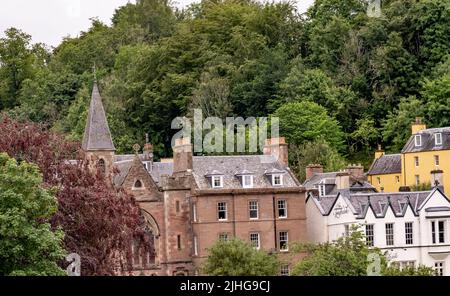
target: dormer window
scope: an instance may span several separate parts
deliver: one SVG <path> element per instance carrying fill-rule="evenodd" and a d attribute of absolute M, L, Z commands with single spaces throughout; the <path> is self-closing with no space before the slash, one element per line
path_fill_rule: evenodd
<path fill-rule="evenodd" d="M 442 145 L 442 133 L 436 133 L 435 136 L 435 145 L 437 146 Z"/>
<path fill-rule="evenodd" d="M 253 188 L 253 176 L 251 175 L 244 175 L 243 174 L 242 179 L 243 188 Z"/>
<path fill-rule="evenodd" d="M 420 135 L 415 135 L 415 146 L 417 147 L 421 147 L 422 145 L 422 136 Z"/>
<path fill-rule="evenodd" d="M 320 183 L 319 185 L 318 183 L 319 197 L 322 197 L 326 195 L 326 188 L 324 183 Z"/>
<path fill-rule="evenodd" d="M 214 171 L 210 173 L 205 176 L 206 178 L 210 178 L 211 186 L 213 188 L 222 188 L 224 187 L 223 180 L 223 176 L 224 176 L 221 172 L 214 170 Z"/>
<path fill-rule="evenodd" d="M 282 174 L 273 174 L 272 177 L 272 185 L 275 186 L 282 186 L 283 184 L 283 178 Z"/>
<path fill-rule="evenodd" d="M 215 188 L 223 188 L 223 176 L 212 176 L 212 187 Z"/>

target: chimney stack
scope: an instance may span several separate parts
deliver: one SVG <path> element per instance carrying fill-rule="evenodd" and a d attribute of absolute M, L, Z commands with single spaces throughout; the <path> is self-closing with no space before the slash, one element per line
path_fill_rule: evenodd
<path fill-rule="evenodd" d="M 422 122 L 422 118 L 420 117 L 416 117 L 415 121 L 412 125 L 411 127 L 412 133 L 413 135 L 418 133 L 419 131 L 424 130 L 427 128 L 425 124 Z"/>
<path fill-rule="evenodd" d="M 336 176 L 335 182 L 338 190 L 347 189 L 350 187 L 350 176 L 348 172 L 338 172 Z"/>
<path fill-rule="evenodd" d="M 181 138 L 175 140 L 175 146 L 173 147 L 173 151 L 174 173 L 186 172 L 193 169 L 193 154 L 192 149 L 191 138 Z"/>
<path fill-rule="evenodd" d="M 347 172 L 348 172 L 351 177 L 355 180 L 360 181 L 365 181 L 364 168 L 361 164 L 355 165 L 357 164 L 349 164 L 345 170 Z"/>
<path fill-rule="evenodd" d="M 315 174 L 319 174 L 323 173 L 323 166 L 319 164 L 311 164 L 306 167 L 306 180 L 307 180 L 311 179 L 314 175 Z"/>
<path fill-rule="evenodd" d="M 149 141 L 149 136 L 150 135 L 146 134 L 146 145 L 145 143 L 143 151 L 144 155 L 144 160 L 147 161 L 153 162 L 153 146 Z"/>
<path fill-rule="evenodd" d="M 288 153 L 288 145 L 284 136 L 279 138 L 275 138 L 267 139 L 265 143 L 264 150 L 264 155 L 271 155 L 273 156 L 285 166 L 287 167 L 289 166 Z"/>
<path fill-rule="evenodd" d="M 379 144 L 378 143 L 378 148 L 375 152 L 375 160 L 379 159 L 380 158 L 384 155 L 385 155 L 385 151 L 383 150 L 381 145 Z"/>

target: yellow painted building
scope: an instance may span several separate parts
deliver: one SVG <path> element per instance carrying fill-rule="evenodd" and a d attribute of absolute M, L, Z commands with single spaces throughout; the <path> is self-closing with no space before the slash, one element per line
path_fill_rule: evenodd
<path fill-rule="evenodd" d="M 375 154 L 375 159 L 367 175 L 369 183 L 376 188 L 377 192 L 398 192 L 401 186 L 401 178 L 402 174 L 401 167 L 401 154 L 395 154 L 385 155 L 384 152 L 379 149 Z"/>
<path fill-rule="evenodd" d="M 368 172 L 368 181 L 380 191 L 389 192 L 396 192 L 402 190 L 407 187 L 411 188 L 417 186 L 443 186 L 446 194 L 450 194 L 450 127 L 427 129 L 425 124 L 423 124 L 420 118 L 417 118 L 415 123 L 412 124 L 412 135 L 402 150 L 400 154 L 393 154 L 387 155 L 379 148 L 375 155 L 375 159 L 371 167 Z"/>

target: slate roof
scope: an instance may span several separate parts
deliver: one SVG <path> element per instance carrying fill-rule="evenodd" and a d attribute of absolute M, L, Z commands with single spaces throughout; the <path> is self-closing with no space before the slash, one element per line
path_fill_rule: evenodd
<path fill-rule="evenodd" d="M 389 155 L 384 155 L 374 161 L 371 166 L 367 174 L 370 175 L 396 174 L 401 173 L 401 154 L 387 154 Z"/>
<path fill-rule="evenodd" d="M 98 87 L 96 82 L 94 83 L 88 115 L 86 123 L 84 135 L 82 144 L 82 148 L 86 151 L 94 151 L 98 150 L 115 151 L 115 148 L 112 140 L 111 135 L 102 101 Z"/>
<path fill-rule="evenodd" d="M 267 188 L 272 187 L 270 176 L 266 172 L 275 172 L 283 174 L 283 185 L 275 187 L 296 187 L 300 186 L 295 178 L 288 169 L 278 162 L 275 157 L 271 156 L 257 155 L 251 155 L 249 156 L 193 156 L 193 177 L 199 189 L 211 189 L 211 180 L 207 177 L 213 174 L 219 174 L 223 176 L 224 185 L 223 189 L 242 189 L 240 175 L 245 172 L 254 176 L 254 188 Z M 117 155 L 115 161 L 120 173 L 115 176 L 114 182 L 118 187 L 123 183 L 132 165 L 133 155 Z M 172 175 L 173 171 L 173 163 L 169 162 L 154 162 L 149 173 L 157 184 L 158 184 L 162 175 Z M 141 159 L 144 156 L 140 155 Z M 213 169 L 218 167 L 218 170 Z"/>
<path fill-rule="evenodd" d="M 427 151 L 450 150 L 450 127 L 445 127 L 441 128 L 437 128 L 427 129 L 419 131 L 416 135 L 422 135 L 422 145 L 418 147 L 415 146 L 415 135 L 412 135 L 404 147 L 402 153 L 418 152 Z M 435 145 L 435 134 L 440 133 L 442 134 L 442 145 Z"/>
<path fill-rule="evenodd" d="M 303 185 L 307 190 L 316 189 L 318 184 L 325 184 L 325 195 L 335 195 L 343 190 L 337 190 L 336 181 L 336 177 L 339 172 L 329 172 L 325 173 L 316 173 L 309 179 L 304 182 Z M 350 185 L 349 192 L 376 192 L 376 190 L 369 182 L 355 179 L 350 176 Z"/>
<path fill-rule="evenodd" d="M 223 176 L 223 189 L 238 189 L 242 188 L 241 179 L 237 176 L 244 170 L 251 171 L 254 178 L 254 188 L 272 188 L 271 179 L 267 174 L 274 173 L 279 173 L 283 174 L 283 185 L 277 187 L 299 187 L 298 183 L 289 170 L 276 160 L 274 156 L 256 155 L 248 155 L 244 156 L 201 156 L 193 158 L 193 175 L 199 189 L 211 189 L 210 178 L 205 177 L 210 173 L 212 168 L 217 168 Z"/>
<path fill-rule="evenodd" d="M 340 197 L 344 198 L 351 206 L 354 215 L 359 219 L 364 219 L 366 216 L 369 209 L 371 209 L 376 217 L 383 218 L 386 214 L 389 207 L 393 210 L 394 214 L 398 217 L 403 217 L 405 214 L 408 207 L 412 209 L 414 214 L 418 216 L 418 210 L 428 197 L 434 191 L 410 192 L 380 193 L 352 193 L 348 190 L 346 191 L 342 191 L 335 195 L 320 197 L 310 195 L 309 198 L 313 198 L 323 216 L 326 216 L 330 214 L 337 199 Z"/>

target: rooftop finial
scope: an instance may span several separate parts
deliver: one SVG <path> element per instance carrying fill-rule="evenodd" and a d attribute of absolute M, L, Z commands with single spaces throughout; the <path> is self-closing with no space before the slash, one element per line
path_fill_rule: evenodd
<path fill-rule="evenodd" d="M 145 134 L 146 138 L 146 144 L 150 143 L 149 142 L 149 134 L 147 133 Z"/>
<path fill-rule="evenodd" d="M 133 150 L 134 150 L 136 155 L 138 155 L 141 148 L 139 144 L 135 144 L 134 146 L 133 144 Z"/>

